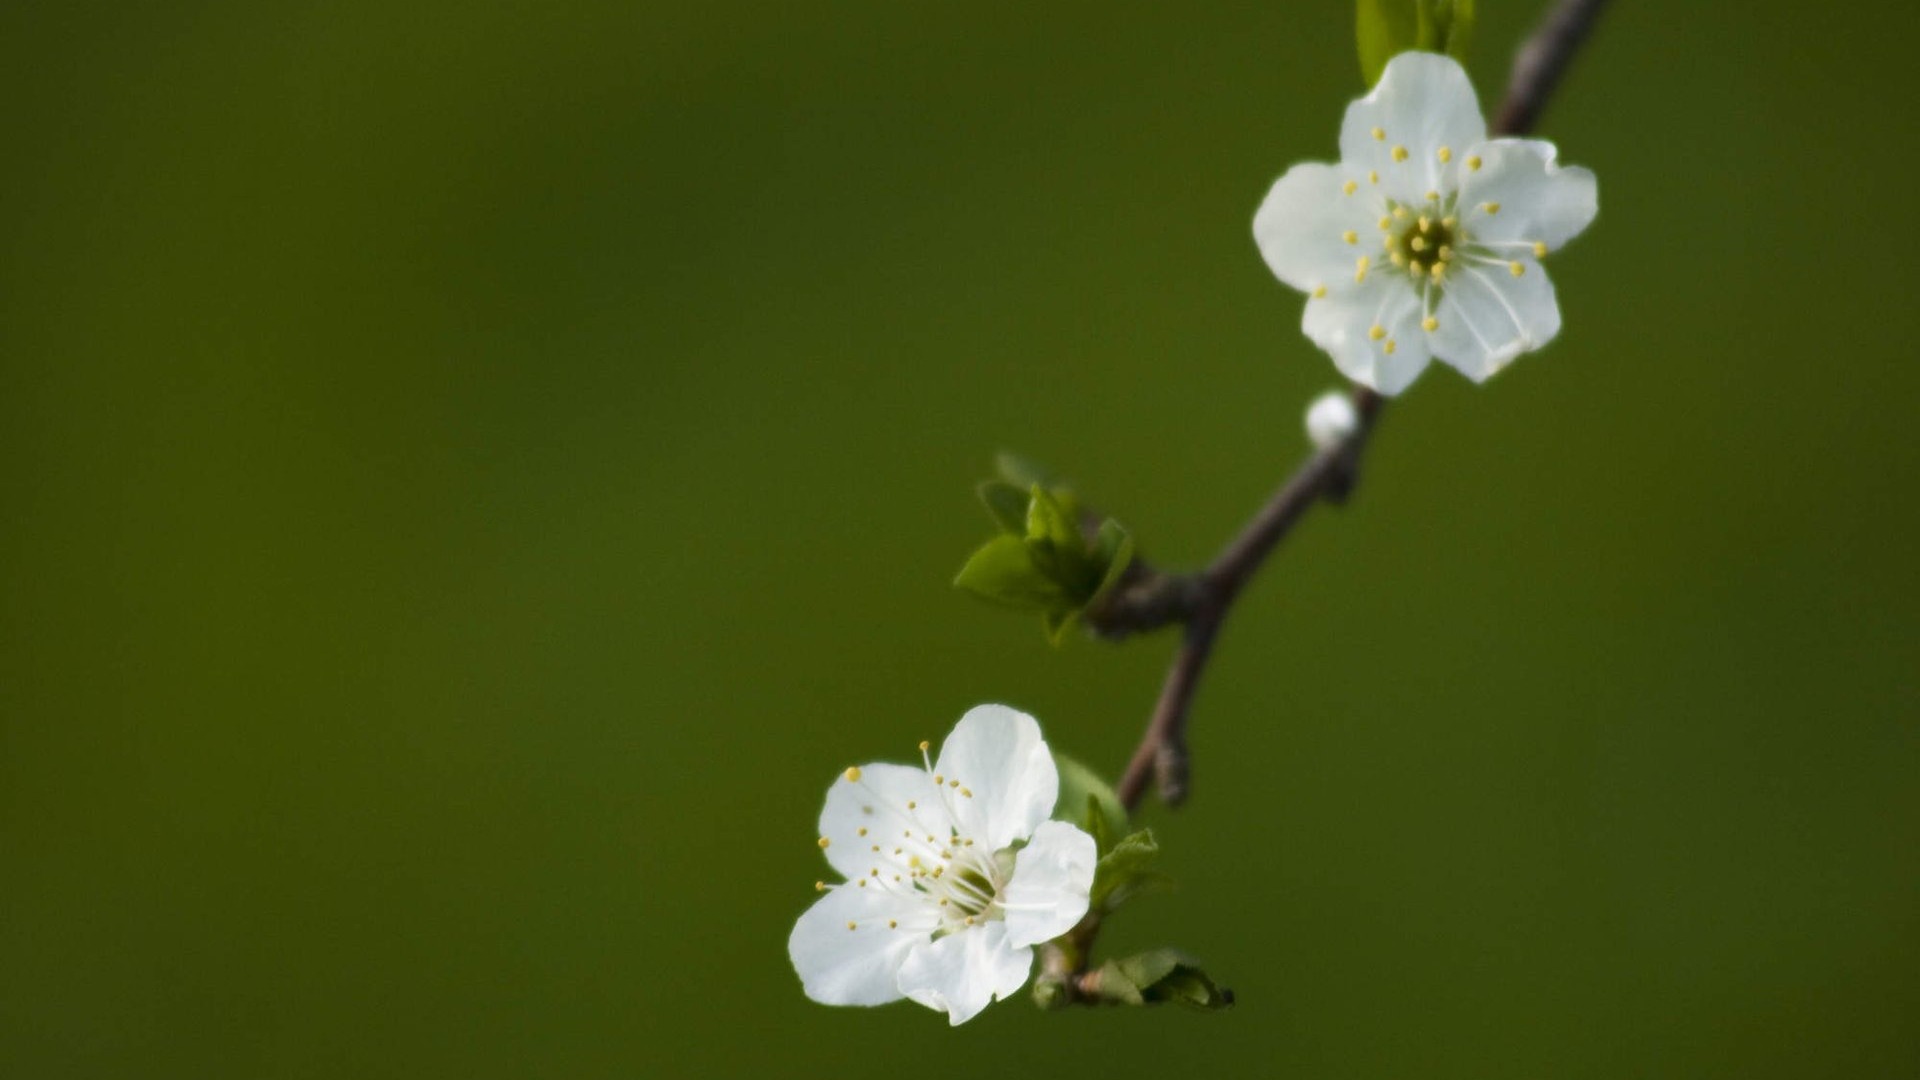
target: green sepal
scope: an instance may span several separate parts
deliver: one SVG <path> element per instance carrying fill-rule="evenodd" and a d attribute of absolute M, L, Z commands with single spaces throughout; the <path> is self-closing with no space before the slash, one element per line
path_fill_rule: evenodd
<path fill-rule="evenodd" d="M 1095 839 L 1098 853 L 1103 856 L 1113 850 L 1116 840 L 1125 833 L 1128 823 L 1127 813 L 1112 788 L 1096 772 L 1074 759 L 1055 752 L 1054 757 L 1059 776 L 1059 793 L 1054 816 L 1084 829 Z"/>

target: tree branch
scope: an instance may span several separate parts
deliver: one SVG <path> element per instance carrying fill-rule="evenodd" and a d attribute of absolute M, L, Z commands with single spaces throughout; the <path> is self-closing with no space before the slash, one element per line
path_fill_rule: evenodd
<path fill-rule="evenodd" d="M 1349 436 L 1315 453 L 1287 480 L 1205 571 L 1195 574 L 1166 574 L 1141 565 L 1098 609 L 1087 612 L 1087 622 L 1098 634 L 1116 638 L 1177 622 L 1184 623 L 1184 635 L 1143 736 L 1115 791 L 1130 813 L 1138 808 L 1151 780 L 1165 803 L 1178 806 L 1188 794 L 1189 763 L 1185 734 L 1192 702 L 1223 622 L 1240 592 L 1277 546 L 1312 506 L 1322 501 L 1343 503 L 1357 483 L 1360 460 L 1385 401 L 1377 394 L 1357 385 L 1353 395 L 1359 422 Z M 1517 135 L 1529 132 L 1606 0 L 1558 0 L 1516 54 L 1507 90 L 1493 126 L 1494 135 Z"/>

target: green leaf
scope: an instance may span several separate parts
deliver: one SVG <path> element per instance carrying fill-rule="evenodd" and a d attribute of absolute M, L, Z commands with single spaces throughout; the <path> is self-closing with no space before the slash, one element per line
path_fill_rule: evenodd
<path fill-rule="evenodd" d="M 1159 856 L 1159 848 L 1151 830 L 1141 830 L 1121 839 L 1096 864 L 1090 899 L 1090 910 L 1110 911 L 1136 893 L 1165 883 L 1166 879 L 1150 869 Z"/>
<path fill-rule="evenodd" d="M 1072 628 L 1078 621 L 1079 610 L 1070 608 L 1053 610 L 1043 613 L 1043 627 L 1050 644 L 1056 647 L 1062 646 Z"/>
<path fill-rule="evenodd" d="M 1067 607 L 1076 609 L 1089 601 L 1098 587 L 1099 578 L 1078 529 L 1077 520 L 1055 495 L 1036 484 L 1030 489 L 1026 523 L 1026 542 L 1035 565 L 1056 583 L 1072 601 Z"/>
<path fill-rule="evenodd" d="M 1082 546 L 1077 526 L 1054 494 L 1036 483 L 1030 489 L 1026 513 L 1025 534 L 1029 541 L 1044 542 L 1056 548 L 1074 548 Z"/>
<path fill-rule="evenodd" d="M 972 555 L 954 580 L 955 586 L 991 602 L 1020 609 L 1050 611 L 1073 608 L 1072 600 L 1054 579 L 1035 564 L 1031 547 L 1019 537 L 1003 535 L 991 540 Z"/>
<path fill-rule="evenodd" d="M 1375 85 L 1388 62 L 1401 52 L 1416 50 L 1444 53 L 1464 62 L 1469 44 L 1475 16 L 1474 0 L 1356 0 L 1356 29 L 1360 64 L 1364 82 L 1369 87 Z"/>
<path fill-rule="evenodd" d="M 1125 833 L 1128 823 L 1127 813 L 1113 790 L 1102 777 L 1079 761 L 1055 752 L 1054 757 L 1059 775 L 1059 793 L 1055 817 L 1083 827 L 1096 841 L 1098 852 L 1103 856 L 1113 849 L 1115 839 Z"/>
<path fill-rule="evenodd" d="M 1176 1003 L 1200 1009 L 1223 1009 L 1233 1005 L 1233 993 L 1220 987 L 1201 969 L 1193 958 L 1176 949 L 1157 949 L 1109 963 L 1133 985 L 1145 1003 Z"/>
<path fill-rule="evenodd" d="M 1398 53 L 1419 47 L 1419 21 L 1416 9 L 1424 0 L 1356 0 L 1356 26 L 1359 61 L 1364 83 L 1369 89 L 1376 84 L 1388 61 Z"/>
<path fill-rule="evenodd" d="M 1131 561 L 1134 551 L 1134 542 L 1126 529 L 1113 519 L 1109 518 L 1102 523 L 1096 539 L 1096 564 L 1103 568 L 1101 579 L 1093 595 L 1088 602 L 1092 603 L 1104 595 L 1118 583 Z"/>
<path fill-rule="evenodd" d="M 1025 532 L 1029 498 L 1028 489 L 1001 480 L 989 480 L 978 485 L 975 491 L 997 524 L 1007 533 L 1017 536 L 1023 536 Z"/>
<path fill-rule="evenodd" d="M 1059 486 L 1059 479 L 1046 467 L 1011 452 L 1002 451 L 995 457 L 995 469 L 1001 478 L 1025 491 L 1036 485 L 1048 488 Z"/>
<path fill-rule="evenodd" d="M 1464 63 L 1475 17 L 1474 0 L 1417 0 L 1420 49 L 1447 54 Z"/>

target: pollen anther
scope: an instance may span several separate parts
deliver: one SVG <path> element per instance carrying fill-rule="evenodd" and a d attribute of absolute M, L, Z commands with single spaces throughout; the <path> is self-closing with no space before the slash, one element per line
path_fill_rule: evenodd
<path fill-rule="evenodd" d="M 1518 261 L 1514 261 L 1509 264 L 1509 269 L 1512 276 L 1516 278 L 1521 277 L 1525 271 L 1524 265 Z"/>
<path fill-rule="evenodd" d="M 1343 240 L 1348 244 L 1356 244 L 1358 240 L 1357 233 L 1351 230 L 1343 232 Z"/>
<path fill-rule="evenodd" d="M 1451 161 L 1452 153 L 1449 147 L 1443 146 L 1437 150 L 1437 158 L 1442 164 Z"/>
<path fill-rule="evenodd" d="M 1478 156 L 1471 156 L 1467 159 L 1466 163 L 1470 171 L 1478 171 L 1482 165 L 1482 159 Z"/>
<path fill-rule="evenodd" d="M 1376 341 L 1385 337 L 1386 332 L 1382 326 L 1375 324 L 1368 331 L 1369 338 Z"/>
<path fill-rule="evenodd" d="M 1438 328 L 1438 321 L 1436 317 L 1430 315 L 1423 319 L 1422 324 L 1423 331 L 1432 332 Z"/>
<path fill-rule="evenodd" d="M 1377 141 L 1384 141 L 1385 137 L 1385 133 L 1383 128 L 1376 126 L 1371 129 L 1371 136 Z"/>
<path fill-rule="evenodd" d="M 1343 186 L 1343 190 L 1345 194 L 1351 196 L 1356 192 L 1358 185 L 1356 181 L 1352 180 L 1347 180 Z"/>
<path fill-rule="evenodd" d="M 1397 145 L 1392 148 L 1391 153 L 1392 160 L 1396 162 L 1402 162 L 1406 160 L 1408 156 L 1408 150 L 1403 146 Z"/>

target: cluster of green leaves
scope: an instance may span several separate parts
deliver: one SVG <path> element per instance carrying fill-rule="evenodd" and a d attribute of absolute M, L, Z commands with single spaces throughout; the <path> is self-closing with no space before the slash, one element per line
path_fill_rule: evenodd
<path fill-rule="evenodd" d="M 1376 83 L 1388 61 L 1401 52 L 1416 50 L 1447 54 L 1464 63 L 1474 20 L 1474 0 L 1357 0 L 1357 34 L 1360 66 L 1365 83 L 1370 86 Z"/>
<path fill-rule="evenodd" d="M 1089 768 L 1069 758 L 1055 754 L 1061 784 L 1055 817 L 1082 827 L 1094 838 L 1098 854 L 1088 914 L 1082 926 L 1093 928 L 1133 897 L 1168 885 L 1168 878 L 1154 867 L 1160 850 L 1151 830 L 1130 831 L 1127 812 L 1110 786 Z M 1136 1006 L 1171 1002 L 1203 1009 L 1221 1009 L 1233 1004 L 1232 992 L 1218 986 L 1191 957 L 1177 950 L 1162 948 L 1108 961 L 1097 968 L 1096 992 L 1103 1003 Z M 1056 988 L 1036 984 L 1036 996 L 1043 1004 L 1061 1000 Z M 1062 947 L 1077 949 L 1072 933 Z M 1073 955 L 1076 965 L 1085 958 Z"/>
<path fill-rule="evenodd" d="M 998 476 L 979 485 L 977 494 L 1002 532 L 972 554 L 955 579 L 956 586 L 988 601 L 1008 607 L 1040 612 L 1049 641 L 1060 645 L 1069 627 L 1119 580 L 1132 559 L 1133 542 L 1127 531 L 1110 517 L 1089 534 L 1080 526 L 1083 511 L 1073 493 L 1039 468 L 1013 455 L 1003 454 L 996 461 Z"/>

